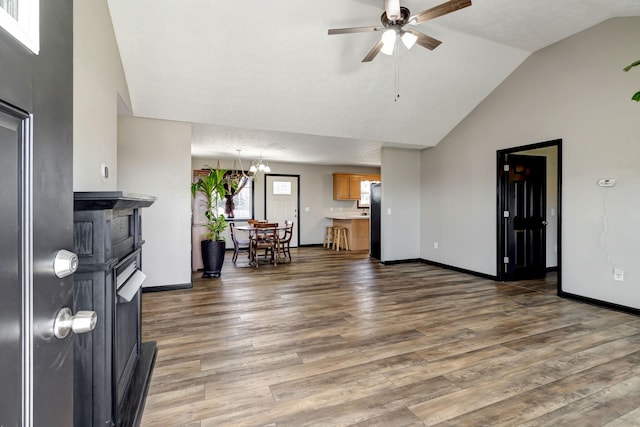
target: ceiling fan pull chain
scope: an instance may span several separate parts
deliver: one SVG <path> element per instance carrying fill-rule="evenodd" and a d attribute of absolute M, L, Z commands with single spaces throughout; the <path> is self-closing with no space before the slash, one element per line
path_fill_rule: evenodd
<path fill-rule="evenodd" d="M 399 43 L 396 43 L 394 48 L 395 52 L 395 95 L 394 102 L 397 102 L 400 97 L 400 86 L 399 65 Z"/>

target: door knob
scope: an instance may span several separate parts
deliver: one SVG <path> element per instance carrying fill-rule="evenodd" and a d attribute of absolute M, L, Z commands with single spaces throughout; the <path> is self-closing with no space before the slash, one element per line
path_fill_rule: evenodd
<path fill-rule="evenodd" d="M 63 339 L 67 337 L 72 330 L 76 334 L 89 332 L 94 330 L 97 322 L 97 315 L 95 311 L 78 311 L 75 316 L 74 316 L 69 308 L 65 307 L 59 311 L 54 322 L 54 335 L 59 339 Z"/>
<path fill-rule="evenodd" d="M 77 270 L 78 266 L 78 258 L 76 254 L 72 252 L 63 249 L 57 252 L 54 261 L 54 271 L 55 275 L 59 278 L 63 278 L 68 276 L 72 274 Z"/>
<path fill-rule="evenodd" d="M 545 219 L 544 221 L 543 219 L 542 224 L 544 226 L 548 225 L 548 223 Z"/>

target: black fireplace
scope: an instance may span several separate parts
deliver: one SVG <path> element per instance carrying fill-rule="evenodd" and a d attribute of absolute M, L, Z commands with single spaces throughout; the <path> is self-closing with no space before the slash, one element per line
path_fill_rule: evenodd
<path fill-rule="evenodd" d="M 74 276 L 74 304 L 76 310 L 94 310 L 98 317 L 96 328 L 92 333 L 76 335 L 74 350 L 74 425 L 78 427 L 99 426 L 137 426 L 140 422 L 156 353 L 156 342 L 141 342 L 141 285 L 145 278 L 142 268 L 142 226 L 140 210 L 151 205 L 155 201 L 153 197 L 115 192 L 75 192 L 74 197 L 74 250 L 79 259 L 79 267 Z"/>

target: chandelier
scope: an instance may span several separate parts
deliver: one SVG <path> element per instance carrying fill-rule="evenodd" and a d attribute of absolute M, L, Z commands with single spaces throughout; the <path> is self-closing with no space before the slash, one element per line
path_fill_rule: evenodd
<path fill-rule="evenodd" d="M 241 154 L 240 156 L 241 150 L 236 150 L 238 154 L 238 158 L 237 162 L 234 160 L 233 168 L 230 174 L 236 182 L 240 184 L 244 184 L 249 179 L 254 179 L 258 172 L 266 173 L 270 173 L 271 170 L 267 162 L 261 158 L 252 162 L 248 172 L 245 171 L 242 165 Z"/>
<path fill-rule="evenodd" d="M 253 161 L 251 166 L 249 170 L 249 174 L 250 176 L 254 176 L 259 172 L 268 173 L 272 172 L 267 162 L 263 161 L 262 157 L 259 161 Z"/>

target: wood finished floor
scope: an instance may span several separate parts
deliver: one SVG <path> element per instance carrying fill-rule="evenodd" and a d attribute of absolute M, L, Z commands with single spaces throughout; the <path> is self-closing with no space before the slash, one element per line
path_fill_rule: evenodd
<path fill-rule="evenodd" d="M 193 289 L 143 294 L 143 341 L 156 340 L 159 351 L 142 422 L 143 426 L 464 426 L 640 426 L 640 317 L 556 297 L 554 281 L 501 283 L 418 263 L 382 266 L 361 252 L 334 252 L 321 248 L 292 249 L 293 262 L 276 266 L 235 267 L 228 253 L 221 279 L 205 280 L 194 274 Z"/>

